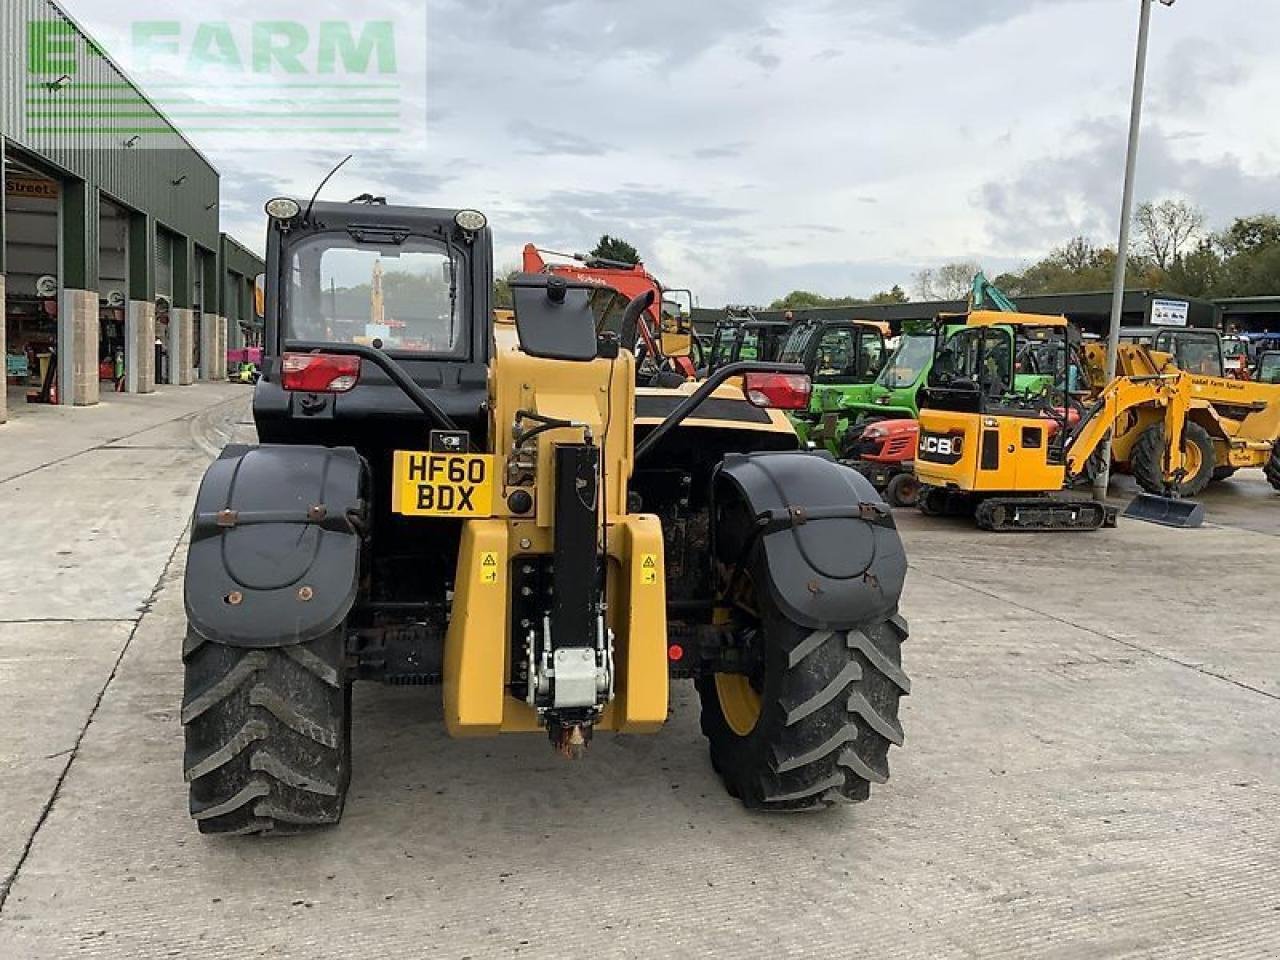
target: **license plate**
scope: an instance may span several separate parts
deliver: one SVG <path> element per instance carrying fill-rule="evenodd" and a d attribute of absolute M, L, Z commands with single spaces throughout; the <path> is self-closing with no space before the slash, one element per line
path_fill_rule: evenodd
<path fill-rule="evenodd" d="M 467 518 L 486 518 L 492 516 L 493 482 L 493 457 L 487 454 L 444 454 L 410 451 L 395 451 L 392 486 L 392 509 L 394 513 L 411 516 L 441 516 Z"/>

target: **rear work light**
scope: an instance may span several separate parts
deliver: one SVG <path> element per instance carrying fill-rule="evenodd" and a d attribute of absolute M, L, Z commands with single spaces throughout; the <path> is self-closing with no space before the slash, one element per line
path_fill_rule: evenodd
<path fill-rule="evenodd" d="M 286 391 L 316 393 L 341 393 L 354 389 L 360 377 L 361 361 L 359 357 L 304 353 L 285 353 L 282 359 L 282 385 Z"/>
<path fill-rule="evenodd" d="M 744 378 L 744 391 L 749 402 L 758 407 L 786 410 L 799 410 L 809 407 L 813 383 L 807 374 L 781 373 L 747 373 Z"/>

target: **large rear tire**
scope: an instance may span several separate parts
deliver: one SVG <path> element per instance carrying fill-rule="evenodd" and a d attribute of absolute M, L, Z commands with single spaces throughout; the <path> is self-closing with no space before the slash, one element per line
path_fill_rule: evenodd
<path fill-rule="evenodd" d="M 1273 446 L 1268 462 L 1264 466 L 1264 475 L 1273 488 L 1280 492 L 1280 440 L 1277 440 Z"/>
<path fill-rule="evenodd" d="M 341 628 L 308 643 L 267 650 L 247 650 L 201 640 L 190 631 L 184 648 L 185 690 L 182 713 L 185 735 L 184 771 L 190 786 L 190 811 L 202 833 L 260 834 L 292 833 L 339 822 L 350 781 L 350 687 L 345 674 L 345 634 Z"/>
<path fill-rule="evenodd" d="M 1175 487 L 1175 492 L 1181 497 L 1193 497 L 1202 492 L 1212 480 L 1216 458 L 1213 442 L 1207 431 L 1197 423 L 1188 420 L 1184 425 L 1182 446 L 1184 457 L 1188 462 L 1189 473 Z M 1154 424 L 1146 429 L 1137 440 L 1130 455 L 1133 474 L 1140 487 L 1146 492 L 1158 495 L 1165 494 L 1166 482 L 1163 469 L 1164 431 L 1163 424 Z"/>
<path fill-rule="evenodd" d="M 901 665 L 901 645 L 908 633 L 906 622 L 896 614 L 843 630 L 811 630 L 789 620 L 771 600 L 763 551 L 757 549 L 751 568 L 759 617 L 746 640 L 760 652 L 762 663 L 750 674 L 715 674 L 698 680 L 702 706 L 702 729 L 710 744 L 711 762 L 729 792 L 750 809 L 793 811 L 866 800 L 872 783 L 884 783 L 889 775 L 889 746 L 903 744 L 903 732 L 898 719 L 899 698 L 909 693 L 909 681 Z"/>

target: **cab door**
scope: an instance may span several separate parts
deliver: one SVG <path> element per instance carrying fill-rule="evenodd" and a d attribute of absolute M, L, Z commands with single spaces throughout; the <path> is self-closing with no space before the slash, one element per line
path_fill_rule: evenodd
<path fill-rule="evenodd" d="M 883 337 L 878 330 L 853 324 L 832 324 L 823 328 L 820 336 L 812 338 L 807 366 L 812 372 L 815 408 L 824 411 L 838 409 L 842 398 L 850 387 L 869 384 L 874 381 L 884 363 L 885 350 Z"/>

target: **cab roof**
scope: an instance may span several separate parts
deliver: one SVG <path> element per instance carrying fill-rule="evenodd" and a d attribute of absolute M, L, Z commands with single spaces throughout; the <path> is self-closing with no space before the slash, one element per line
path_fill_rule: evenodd
<path fill-rule="evenodd" d="M 968 313 L 965 320 L 967 326 L 993 326 L 1066 327 L 1070 324 L 1065 316 L 979 310 Z"/>

